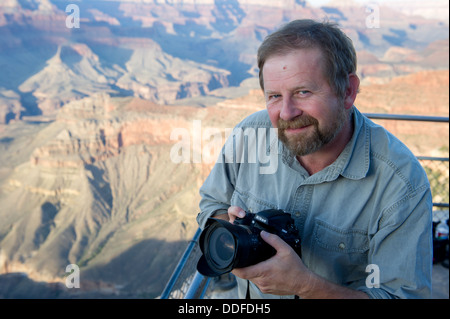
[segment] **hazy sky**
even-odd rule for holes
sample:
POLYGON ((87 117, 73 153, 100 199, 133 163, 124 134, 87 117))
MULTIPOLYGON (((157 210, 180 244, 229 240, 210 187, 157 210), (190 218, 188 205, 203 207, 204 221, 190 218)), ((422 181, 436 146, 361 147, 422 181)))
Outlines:
POLYGON ((331 0, 309 0, 308 2, 313 6, 327 6, 331 1, 335 4, 341 4, 348 2, 358 3, 362 5, 369 4, 377 4, 389 6, 394 8, 406 14, 410 14, 419 15, 423 16, 427 18, 431 18, 440 19, 448 21, 449 17, 449 13, 448 8, 449 7, 448 0, 429 0, 425 1, 421 0, 331 0))
MULTIPOLYGON (((392 3, 396 3, 407 2, 405 1, 411 2, 411 0, 365 0, 353 0, 353 2, 360 3, 387 3, 385 2, 392 3)), ((320 6, 325 5, 331 1, 332 0, 310 0, 308 1, 311 5, 316 6, 320 6)), ((442 0, 427 0, 428 3, 433 2, 442 2, 442 0)), ((337 0, 333 0, 335 1, 337 0)))

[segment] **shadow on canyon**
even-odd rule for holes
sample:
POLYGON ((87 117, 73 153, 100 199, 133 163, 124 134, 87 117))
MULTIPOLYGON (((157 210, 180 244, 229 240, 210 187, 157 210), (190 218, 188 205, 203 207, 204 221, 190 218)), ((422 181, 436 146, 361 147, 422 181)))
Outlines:
MULTIPOLYGON (((36 281, 28 277, 26 273, 20 272, 13 272, 0 275, 0 299, 96 299, 100 298, 109 299, 122 298, 120 299, 157 298, 161 294, 172 274, 188 244, 188 241, 178 241, 170 242, 153 239, 147 239, 137 243, 105 264, 83 267, 79 269, 79 287, 67 288, 65 284, 66 278, 63 273, 61 282, 52 282, 36 281)), ((73 283, 70 278, 66 279, 73 283)), ((66 273, 67 276, 73 274, 66 273)))

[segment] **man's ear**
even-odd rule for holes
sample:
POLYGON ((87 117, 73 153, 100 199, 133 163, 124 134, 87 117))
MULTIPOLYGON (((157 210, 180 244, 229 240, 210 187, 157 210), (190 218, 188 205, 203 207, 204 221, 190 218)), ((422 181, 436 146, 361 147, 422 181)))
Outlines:
POLYGON ((351 73, 348 75, 349 79, 349 85, 346 90, 345 92, 344 101, 344 105, 346 109, 350 109, 353 105, 356 98, 358 91, 359 93, 359 88, 360 82, 359 78, 355 73, 351 73))

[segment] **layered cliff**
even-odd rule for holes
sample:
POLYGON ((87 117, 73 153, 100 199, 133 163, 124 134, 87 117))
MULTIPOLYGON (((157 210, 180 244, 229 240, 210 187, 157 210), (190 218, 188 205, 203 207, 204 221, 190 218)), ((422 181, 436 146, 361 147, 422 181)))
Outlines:
POLYGON ((359 73, 364 80, 373 82, 426 69, 448 69, 448 21, 406 15, 384 5, 375 7, 349 1, 344 5, 313 6, 307 1, 292 0, 280 1, 252 0, 220 1, 106 1, 77 1, 78 12, 66 12, 67 3, 63 1, 33 0, 29 1, 9 1, 0 3, 0 64, 2 68, 0 79, 0 124, 30 116, 42 115, 53 118, 57 110, 68 102, 101 92, 117 96, 134 96, 162 104, 176 103, 207 106, 230 97, 217 91, 224 89, 231 91, 257 75, 256 50, 265 36, 287 21, 300 18, 336 21, 352 39, 360 56, 359 73), (79 28, 67 23, 68 19, 74 19, 79 17, 79 28), (377 24, 371 25, 370 20, 377 11, 377 24))
MULTIPOLYGON (((87 290, 96 289, 100 286, 114 287, 114 294, 125 296, 140 296, 155 297, 161 292, 188 240, 192 237, 197 227, 195 219, 198 209, 198 189, 211 168, 212 163, 174 163, 170 156, 175 140, 171 140, 171 132, 180 127, 191 132, 194 120, 211 119, 222 113, 230 115, 229 119, 216 124, 223 128, 230 126, 250 110, 236 109, 231 112, 220 106, 208 110, 192 107, 162 107, 151 102, 133 98, 112 98, 107 95, 97 95, 69 103, 62 108, 55 121, 48 123, 25 122, 12 124, 2 135, 1 162, 7 164, 2 168, 0 192, 1 213, 0 242, 2 261, 0 273, 25 272, 34 280, 63 282, 67 264, 76 264, 81 267, 82 285, 87 290), (18 125, 25 135, 13 134, 18 125)), ((197 146, 192 145, 192 152, 201 151, 197 146)))

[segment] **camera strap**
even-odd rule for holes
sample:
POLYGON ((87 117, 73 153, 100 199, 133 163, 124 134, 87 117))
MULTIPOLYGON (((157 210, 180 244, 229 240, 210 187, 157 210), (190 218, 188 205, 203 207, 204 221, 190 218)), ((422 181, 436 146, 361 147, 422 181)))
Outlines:
POLYGON ((250 287, 249 289, 250 285, 249 280, 247 280, 247 286, 246 295, 245 299, 251 299, 250 294, 250 287))

